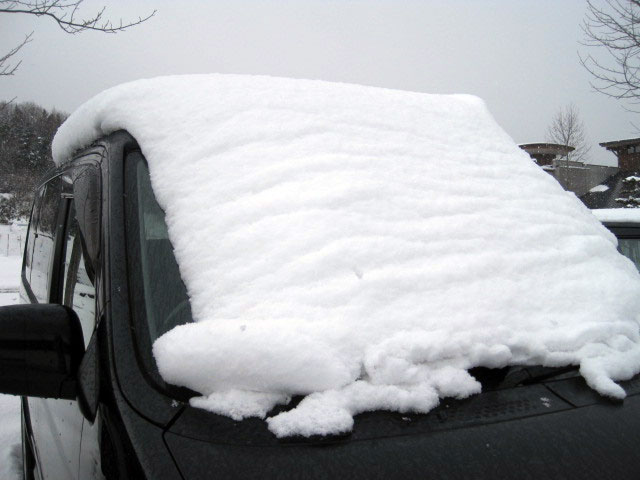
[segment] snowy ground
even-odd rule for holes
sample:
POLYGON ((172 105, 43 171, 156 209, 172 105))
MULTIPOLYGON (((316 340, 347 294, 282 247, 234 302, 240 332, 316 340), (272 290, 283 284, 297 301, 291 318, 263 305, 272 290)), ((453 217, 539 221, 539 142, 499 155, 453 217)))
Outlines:
POLYGON ((24 242, 26 238, 26 223, 22 222, 16 222, 10 225, 0 224, 0 256, 20 256, 24 249, 24 242))
MULTIPOLYGON (((11 480, 21 478, 20 414, 19 397, 7 395, 0 395, 0 480, 11 480)), ((21 257, 17 256, 6 257, 0 256, 0 305, 5 305, 18 303, 18 294, 19 276, 21 261, 21 257)))

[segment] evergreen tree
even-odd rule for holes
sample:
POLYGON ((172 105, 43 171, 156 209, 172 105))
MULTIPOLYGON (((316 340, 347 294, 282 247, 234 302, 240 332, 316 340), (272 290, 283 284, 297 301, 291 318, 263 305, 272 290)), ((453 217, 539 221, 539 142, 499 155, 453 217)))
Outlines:
POLYGON ((51 143, 57 129, 67 116, 54 110, 50 112, 34 103, 0 103, 0 195, 0 223, 5 223, 13 219, 29 216, 34 188, 37 182, 47 170, 54 166, 51 155, 51 143))

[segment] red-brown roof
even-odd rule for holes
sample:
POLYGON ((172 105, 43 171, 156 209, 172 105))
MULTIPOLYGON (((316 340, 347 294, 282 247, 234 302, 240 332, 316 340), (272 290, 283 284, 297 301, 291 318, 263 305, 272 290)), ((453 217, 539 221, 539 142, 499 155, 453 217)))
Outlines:
POLYGON ((633 145, 640 145, 640 138, 631 138, 633 139, 628 139, 612 141, 607 142, 599 143, 599 145, 610 150, 614 150, 618 148, 633 145))

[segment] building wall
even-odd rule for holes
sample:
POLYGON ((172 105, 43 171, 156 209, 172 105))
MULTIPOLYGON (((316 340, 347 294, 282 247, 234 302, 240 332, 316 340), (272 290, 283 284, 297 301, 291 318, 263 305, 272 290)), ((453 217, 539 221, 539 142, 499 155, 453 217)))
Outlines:
POLYGON ((554 162, 554 169, 551 173, 562 186, 566 190, 574 192, 578 197, 586 193, 595 186, 603 182, 618 171, 617 167, 584 164, 577 162, 567 162, 561 159, 554 162))
MULTIPOLYGON (((623 151, 617 151, 618 161, 620 170, 629 171, 636 171, 640 170, 640 151, 634 151, 630 153, 628 150, 623 151)), ((634 150, 638 149, 636 147, 634 150)))
POLYGON ((619 171, 618 167, 610 166, 588 165, 588 176, 587 180, 588 190, 604 182, 610 177, 614 175, 619 171))

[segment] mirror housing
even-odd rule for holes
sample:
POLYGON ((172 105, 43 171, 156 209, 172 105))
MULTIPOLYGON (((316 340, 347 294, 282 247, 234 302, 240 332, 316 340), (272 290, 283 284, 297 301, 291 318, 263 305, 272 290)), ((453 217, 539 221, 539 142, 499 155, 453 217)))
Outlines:
POLYGON ((77 390, 76 376, 84 351, 83 335, 78 317, 70 308, 55 304, 26 304, 0 307, 0 393, 47 398, 76 399, 77 390))

